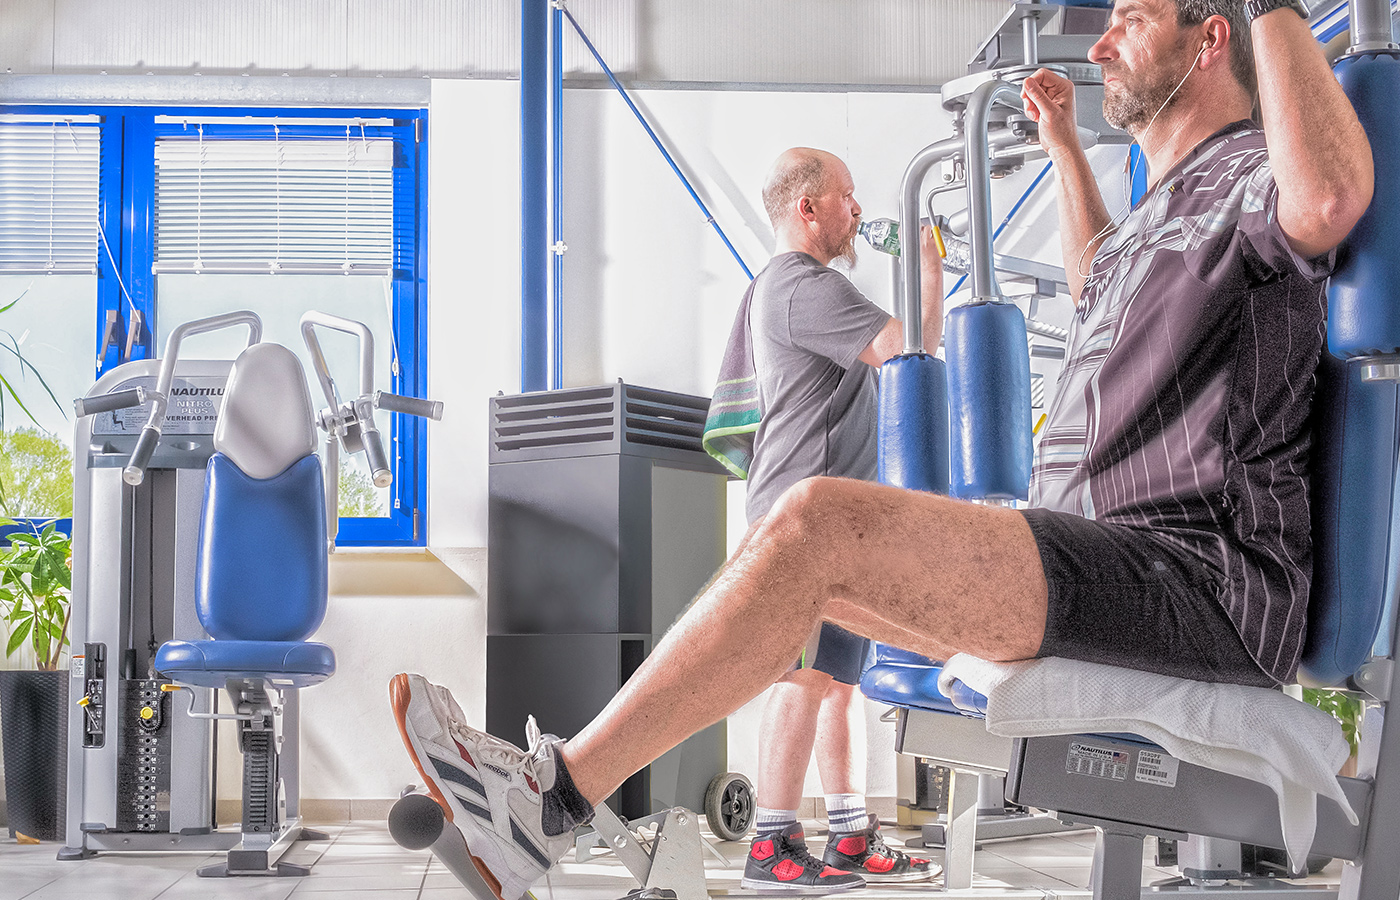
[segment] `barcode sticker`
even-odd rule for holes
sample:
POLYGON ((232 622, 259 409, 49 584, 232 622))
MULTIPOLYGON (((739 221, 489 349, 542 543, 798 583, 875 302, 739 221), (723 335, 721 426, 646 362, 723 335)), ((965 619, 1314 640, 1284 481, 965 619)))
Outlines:
POLYGON ((1066 762, 1067 773, 1123 781, 1127 778, 1130 754, 1125 751, 1079 743, 1071 743, 1066 762))
POLYGON ((1161 751, 1139 750, 1134 776, 1136 781, 1171 787, 1176 787, 1179 760, 1161 751))

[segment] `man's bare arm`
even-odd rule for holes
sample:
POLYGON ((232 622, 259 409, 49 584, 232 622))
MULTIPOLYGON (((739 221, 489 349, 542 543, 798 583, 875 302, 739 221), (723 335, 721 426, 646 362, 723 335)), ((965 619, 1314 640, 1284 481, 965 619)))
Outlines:
MULTIPOLYGON (((937 349, 941 336, 943 321, 942 267, 931 226, 923 226, 920 233, 921 307, 923 326, 923 341, 926 352, 933 353, 937 349)), ((903 324, 898 318, 892 318, 861 353, 857 359, 877 368, 889 359, 903 352, 904 345, 903 324)))
POLYGON ((1259 16, 1251 25, 1264 129, 1273 175, 1278 188, 1278 221, 1292 248, 1303 257, 1312 257, 1332 249, 1345 238, 1370 203, 1374 186, 1374 172, 1369 143, 1351 105, 1328 66, 1322 52, 1306 23, 1290 9, 1284 8, 1259 16))
POLYGON ((1029 116, 1039 123, 1040 142, 1054 164, 1057 176, 1058 208, 1064 268, 1071 299, 1078 304, 1088 267, 1098 246, 1106 237, 1110 218, 1093 172, 1078 137, 1072 82, 1042 68, 1024 82, 1022 94, 1029 116))

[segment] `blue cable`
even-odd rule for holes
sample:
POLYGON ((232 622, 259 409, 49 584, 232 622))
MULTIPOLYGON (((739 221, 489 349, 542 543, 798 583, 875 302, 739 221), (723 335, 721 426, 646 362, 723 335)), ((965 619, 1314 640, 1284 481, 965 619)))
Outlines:
POLYGON ((567 8, 562 8, 563 12, 611 83, 622 97, 677 176, 681 181, 692 198, 750 280, 754 277, 745 263, 722 229, 689 182, 629 96, 567 8))

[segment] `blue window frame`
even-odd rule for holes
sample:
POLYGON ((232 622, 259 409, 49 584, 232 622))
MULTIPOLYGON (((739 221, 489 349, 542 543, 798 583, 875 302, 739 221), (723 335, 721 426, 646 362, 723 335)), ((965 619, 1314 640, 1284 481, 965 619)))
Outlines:
MULTIPOLYGON (((100 168, 99 213, 105 247, 98 250, 98 287, 94 307, 99 343, 110 313, 120 316, 120 335, 125 336, 128 311, 134 308, 144 320, 140 338, 127 357, 122 339, 93 349, 101 363, 98 376, 124 361, 154 357, 159 349, 149 346, 159 328, 155 276, 152 271, 155 241, 156 140, 182 133, 183 126, 166 121, 175 118, 248 119, 249 123, 205 126, 206 139, 258 139, 272 136, 274 118, 283 137, 343 136, 345 127, 319 124, 315 120, 387 120, 391 123, 364 127, 365 137, 393 141, 393 252, 390 313, 399 366, 389 390, 403 395, 426 396, 426 109, 406 109, 53 106, 0 106, 0 113, 100 116, 100 168)), ((389 451, 394 477, 386 516, 342 518, 337 543, 341 546, 423 546, 426 542, 426 426, 419 418, 394 413, 390 418, 389 451)), ((70 520, 60 520, 66 531, 70 520)))

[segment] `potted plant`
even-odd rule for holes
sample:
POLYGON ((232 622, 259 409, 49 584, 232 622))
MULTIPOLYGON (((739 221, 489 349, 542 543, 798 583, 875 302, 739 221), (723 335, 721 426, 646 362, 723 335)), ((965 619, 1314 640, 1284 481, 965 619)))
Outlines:
POLYGON ((1304 688, 1302 700, 1333 716, 1340 724, 1345 738, 1350 746, 1351 754, 1339 774, 1355 776, 1356 772, 1357 756, 1359 744, 1359 729, 1364 709, 1363 702, 1359 696, 1344 691, 1323 689, 1312 689, 1304 688))
POLYGON ((6 519, 0 525, 18 528, 9 534, 10 546, 0 552, 0 604, 8 626, 7 657, 31 647, 37 670, 0 670, 0 727, 3 731, 7 810, 10 827, 18 834, 41 840, 62 839, 65 798, 68 672, 60 666, 68 640, 71 580, 71 537, 58 530, 52 520, 41 527, 6 519))

